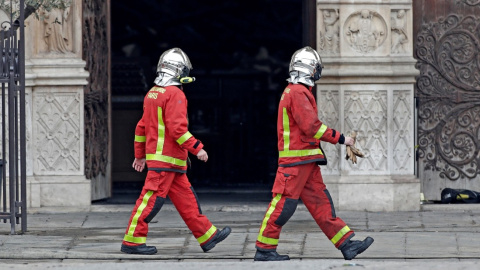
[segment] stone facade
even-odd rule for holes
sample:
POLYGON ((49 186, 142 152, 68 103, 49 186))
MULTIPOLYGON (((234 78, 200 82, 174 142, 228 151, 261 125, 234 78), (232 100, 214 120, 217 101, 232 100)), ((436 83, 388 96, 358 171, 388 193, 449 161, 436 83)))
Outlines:
POLYGON ((317 91, 320 119, 329 126, 342 131, 347 135, 353 131, 357 132, 357 145, 366 155, 355 164, 345 160, 345 146, 324 145, 328 160, 328 165, 322 168, 324 178, 338 208, 344 210, 388 211, 405 210, 418 210, 420 205, 420 184, 414 173, 414 89, 415 77, 418 73, 414 66, 412 34, 412 2, 407 0, 387 1, 366 0, 359 4, 348 1, 317 0, 317 49, 322 56, 324 64, 323 78, 318 82, 317 91))
POLYGON ((85 69, 85 63, 82 59, 82 4, 81 0, 75 0, 70 7, 64 10, 56 9, 41 12, 40 20, 31 15, 26 21, 26 48, 27 138, 27 207, 61 206, 89 206, 91 202, 91 189, 90 180, 86 179, 84 173, 84 87, 87 83, 88 73, 85 69))
MULTIPOLYGON (((418 71, 414 68, 412 25, 412 0, 366 0, 359 2, 344 0, 317 0, 317 49, 323 58, 324 65, 323 78, 318 82, 317 89, 319 116, 327 125, 348 134, 352 131, 358 131, 357 146, 367 155, 354 165, 345 160, 345 147, 323 144, 328 160, 328 165, 322 168, 325 181, 338 209, 345 210, 389 211, 400 210, 419 210, 420 184, 414 173, 414 97, 413 88, 418 71)), ((82 1, 74 0, 71 6, 65 10, 54 9, 37 19, 32 16, 26 21, 26 63, 28 207, 59 206, 81 206, 88 207, 91 203, 91 181, 85 178, 84 149, 84 89, 88 76, 82 56, 82 1)))

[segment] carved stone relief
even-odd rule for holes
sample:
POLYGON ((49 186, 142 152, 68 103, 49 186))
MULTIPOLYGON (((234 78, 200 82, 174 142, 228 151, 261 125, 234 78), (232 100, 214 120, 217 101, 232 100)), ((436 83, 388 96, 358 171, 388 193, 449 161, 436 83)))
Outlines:
POLYGON ((10 29, 10 17, 9 13, 8 13, 4 10, 0 8, 0 27, 2 30, 6 30, 10 29))
POLYGON ((345 91, 345 129, 343 132, 348 135, 351 131, 357 131, 357 144, 366 156, 359 160, 357 165, 346 162, 346 166, 352 171, 363 172, 370 172, 373 171, 386 172, 387 168, 387 91, 375 91, 345 91))
POLYGON ((47 52, 56 53, 63 53, 72 52, 72 20, 70 14, 71 10, 71 6, 63 10, 55 8, 49 11, 45 10, 42 13, 43 17, 44 33, 44 39, 47 46, 47 52))
POLYGON ((344 26, 345 40, 353 50, 359 53, 366 54, 370 53, 374 51, 383 44, 386 39, 387 33, 387 26, 383 17, 377 12, 366 9, 352 13, 347 19, 344 26))
POLYGON ((81 118, 84 117, 80 106, 81 102, 81 96, 79 92, 70 93, 60 92, 39 92, 34 97, 34 103, 36 107, 34 119, 36 139, 35 144, 36 153, 34 158, 36 174, 83 174, 83 169, 81 165, 80 157, 84 158, 81 154, 84 150, 81 144, 80 137, 83 132, 83 128, 81 118))
POLYGON ((412 163, 413 157, 412 144, 413 146, 412 129, 413 124, 412 119, 413 113, 411 107, 411 102, 413 99, 409 90, 398 90, 394 91, 393 102, 393 130, 394 128, 393 137, 393 172, 398 174, 409 173, 413 172, 412 163))
MULTIPOLYGON (((321 91, 319 96, 317 100, 319 111, 319 119, 325 124, 329 127, 339 130, 341 130, 340 116, 339 116, 338 112, 340 112, 339 100, 339 96, 338 91, 327 90, 329 91, 321 91)), ((322 173, 326 175, 332 175, 339 174, 340 152, 340 146, 327 143, 322 143, 322 147, 327 157, 328 162, 326 167, 322 167, 322 173)))
POLYGON ((480 144, 480 19, 472 16, 463 17, 456 15, 451 15, 423 27, 417 36, 416 56, 418 60, 417 67, 421 72, 416 85, 416 96, 419 100, 418 117, 418 156, 423 165, 422 170, 438 172, 439 177, 451 180, 466 179, 474 179, 480 172, 480 156, 478 151, 480 144))
POLYGON ((391 10, 391 30, 392 34, 391 39, 392 44, 391 51, 392 54, 401 54, 407 52, 407 48, 409 41, 407 31, 407 21, 406 10, 401 9, 399 10, 391 10))
POLYGON ((319 34, 318 41, 319 39, 318 50, 328 55, 335 55, 339 54, 340 50, 339 37, 340 30, 339 13, 339 9, 321 9, 319 14, 320 18, 319 34))
POLYGON ((460 1, 466 4, 466 5, 473 6, 480 5, 480 0, 462 0, 460 1))
MULTIPOLYGON (((25 107, 26 117, 25 121, 26 135, 27 157, 26 161, 27 169, 27 175, 32 175, 32 170, 31 157, 29 152, 27 152, 31 149, 32 141, 32 132, 31 117, 30 117, 32 109, 31 94, 31 90, 26 90, 25 95, 25 100, 26 102, 25 107)), ((5 126, 6 130, 5 131, 6 148, 5 159, 8 159, 9 151, 8 145, 9 145, 8 117, 9 114, 8 109, 8 104, 5 107, 5 126)), ((0 115, 1 115, 3 111, 2 106, 3 105, 0 101, 0 115)), ((5 101, 8 102, 8 93, 5 96, 5 101)), ((3 120, 0 116, 0 126, 1 126, 3 120)), ((0 139, 0 150, 2 147, 2 142, 0 139)), ((3 159, 4 157, 1 156, 1 150, 0 152, 0 159, 3 159)), ((0 131, 1 133, 1 127, 0 131)), ((7 172, 8 175, 8 169, 7 172)))

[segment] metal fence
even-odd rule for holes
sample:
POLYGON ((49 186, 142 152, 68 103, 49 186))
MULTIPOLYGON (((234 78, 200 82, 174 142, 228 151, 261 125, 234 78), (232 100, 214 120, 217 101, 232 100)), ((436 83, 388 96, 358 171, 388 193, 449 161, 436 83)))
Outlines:
POLYGON ((10 222, 11 234, 16 234, 16 224, 21 224, 21 232, 25 232, 27 228, 26 187, 26 141, 25 108, 26 103, 25 94, 25 63, 24 22, 25 17, 24 0, 20 0, 20 7, 18 18, 14 19, 14 13, 10 11, 10 21, 0 22, 0 50, 1 54, 0 63, 0 79, 2 95, 1 104, 1 145, 0 168, 1 172, 0 183, 0 218, 5 223, 10 222))

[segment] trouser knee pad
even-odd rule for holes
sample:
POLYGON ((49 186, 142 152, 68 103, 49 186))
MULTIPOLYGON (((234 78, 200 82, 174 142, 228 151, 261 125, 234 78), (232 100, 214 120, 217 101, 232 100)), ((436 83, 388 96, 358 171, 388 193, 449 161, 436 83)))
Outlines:
POLYGON ((157 197, 155 200, 154 205, 151 212, 150 213, 147 217, 145 217, 144 221, 147 223, 149 223, 158 213, 161 209, 166 199, 167 198, 158 197, 157 195, 157 197))
POLYGON ((286 197, 285 202, 281 213, 275 222, 276 225, 281 226, 285 225, 294 213, 297 207, 298 201, 299 200, 287 198, 286 197))

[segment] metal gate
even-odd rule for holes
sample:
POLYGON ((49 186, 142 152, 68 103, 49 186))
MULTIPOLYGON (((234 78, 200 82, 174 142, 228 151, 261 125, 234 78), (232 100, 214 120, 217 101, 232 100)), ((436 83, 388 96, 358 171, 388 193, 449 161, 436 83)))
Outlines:
POLYGON ((414 3, 417 20, 416 25, 415 56, 418 60, 417 67, 420 71, 415 90, 418 117, 417 136, 418 175, 422 182, 422 190, 427 200, 439 200, 442 189, 447 187, 480 191, 480 53, 480 0, 465 0, 459 1, 443 0, 437 1, 421 0, 414 3))
POLYGON ((21 224, 21 231, 25 232, 27 228, 26 207, 26 144, 25 113, 25 71, 24 28, 24 20, 25 16, 24 7, 24 0, 20 0, 20 8, 18 18, 14 19, 14 13, 10 11, 10 21, 6 21, 0 22, 0 51, 3 55, 0 59, 0 79, 2 95, 1 112, 2 117, 1 122, 2 126, 1 135, 1 158, 0 163, 1 167, 0 190, 0 218, 5 222, 10 221, 11 231, 11 235, 16 233, 16 224, 21 224))

